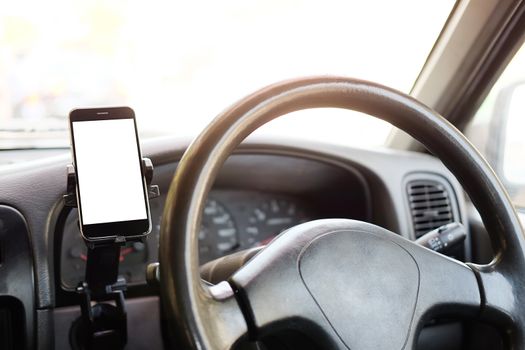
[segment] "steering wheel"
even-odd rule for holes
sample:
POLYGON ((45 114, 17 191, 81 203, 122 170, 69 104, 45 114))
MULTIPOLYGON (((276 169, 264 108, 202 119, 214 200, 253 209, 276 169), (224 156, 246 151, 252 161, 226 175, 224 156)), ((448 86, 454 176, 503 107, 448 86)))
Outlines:
POLYGON ((421 326, 431 318, 446 315, 480 319, 495 325, 502 331, 508 348, 525 349, 525 250, 523 230, 513 206, 500 181, 480 154, 456 128, 435 112, 408 95, 374 83, 339 77, 312 77, 277 83, 248 96, 219 115, 191 144, 180 161, 168 193, 160 234, 160 281, 161 301, 169 335, 179 348, 206 349, 230 349, 243 337, 256 339, 283 329, 298 329, 323 348, 344 349, 414 349, 421 326), (390 231, 368 223, 341 219, 318 220, 296 226, 276 238, 228 280, 212 286, 200 281, 197 239, 205 199, 222 164, 241 141, 260 126, 286 113, 303 109, 319 107, 346 108, 366 113, 387 121, 410 134, 441 160, 458 179, 479 211, 497 254, 489 265, 465 264, 428 250, 390 231))

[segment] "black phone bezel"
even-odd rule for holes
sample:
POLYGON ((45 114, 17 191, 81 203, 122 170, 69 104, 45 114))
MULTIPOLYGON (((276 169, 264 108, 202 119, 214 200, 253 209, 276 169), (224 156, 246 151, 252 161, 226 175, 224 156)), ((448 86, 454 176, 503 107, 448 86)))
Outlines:
MULTIPOLYGON (((146 181, 144 171, 142 164, 142 157, 134 111, 128 107, 109 107, 107 108, 97 108, 75 109, 70 112, 69 117, 71 144, 77 184, 77 201, 79 213, 80 231, 85 240, 92 242, 109 241, 113 241, 118 237, 123 237, 127 240, 139 239, 148 235, 151 230, 151 218, 146 181), (134 124, 135 135, 138 157, 142 180, 144 197, 147 215, 147 219, 103 223, 84 225, 82 221, 82 208, 79 187, 81 183, 78 172, 73 127, 73 122, 111 120, 116 119, 132 119, 134 124)), ((114 201, 116 206, 120 204, 118 198, 111 198, 111 184, 104 184, 108 186, 108 200, 114 201)))

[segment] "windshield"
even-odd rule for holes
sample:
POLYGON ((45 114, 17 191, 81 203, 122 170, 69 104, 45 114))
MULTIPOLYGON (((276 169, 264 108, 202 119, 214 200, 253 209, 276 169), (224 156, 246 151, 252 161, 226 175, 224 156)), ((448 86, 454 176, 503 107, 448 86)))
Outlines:
MULTIPOLYGON (((127 105, 135 109, 142 139, 158 135, 195 136, 219 112, 242 97, 268 84, 297 76, 329 74, 351 76, 374 81, 409 92, 453 6, 454 1, 336 1, 261 0, 205 1, 80 1, 64 0, 30 1, 19 0, 4 3, 0 17, 0 148, 64 147, 68 145, 67 116, 72 108, 127 105)), ((392 128, 389 124, 346 111, 334 110, 301 111, 302 116, 290 115, 268 124, 258 132, 283 135, 304 137, 346 144, 381 145, 392 128)))

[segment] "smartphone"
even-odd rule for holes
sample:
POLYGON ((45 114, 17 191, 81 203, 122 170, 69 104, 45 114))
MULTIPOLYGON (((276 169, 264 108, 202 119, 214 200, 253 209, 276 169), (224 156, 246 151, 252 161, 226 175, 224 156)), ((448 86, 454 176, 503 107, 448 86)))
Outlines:
POLYGON ((145 179, 134 111, 128 107, 74 109, 69 116, 72 151, 77 183, 77 198, 81 233, 87 241, 109 241, 121 237, 128 239, 139 238, 148 234, 151 230, 151 223, 147 187, 145 179))

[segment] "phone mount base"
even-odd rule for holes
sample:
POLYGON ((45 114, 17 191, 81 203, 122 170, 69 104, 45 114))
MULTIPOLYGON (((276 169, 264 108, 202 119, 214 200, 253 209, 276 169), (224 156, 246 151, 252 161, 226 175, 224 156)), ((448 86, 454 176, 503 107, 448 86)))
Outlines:
POLYGON ((81 315, 73 324, 70 331, 70 342, 73 349, 123 349, 127 343, 127 317, 125 305, 124 292, 126 288, 126 281, 120 278, 116 283, 109 288, 105 296, 106 302, 102 303, 92 304, 93 293, 86 282, 80 283, 76 290, 80 297, 81 315), (108 304, 107 300, 113 302, 108 304))

